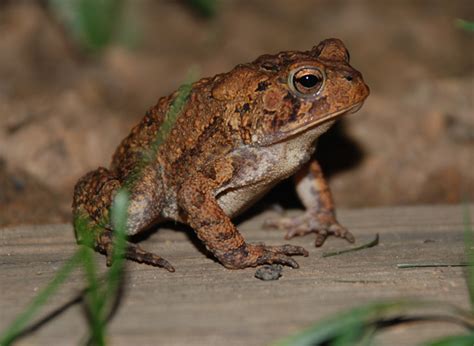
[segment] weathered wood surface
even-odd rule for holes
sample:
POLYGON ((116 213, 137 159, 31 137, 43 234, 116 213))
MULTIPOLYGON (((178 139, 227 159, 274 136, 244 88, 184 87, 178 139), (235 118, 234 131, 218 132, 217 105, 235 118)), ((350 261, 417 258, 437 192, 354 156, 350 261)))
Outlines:
MULTIPOLYGON (((376 233, 380 233, 380 246, 334 257, 321 258, 322 252, 345 248, 349 245, 338 239, 331 239, 320 249, 313 248, 314 237, 294 238, 291 243, 304 246, 310 251, 310 257, 298 259, 300 270, 285 268, 279 281, 264 282, 254 278, 255 269, 233 271, 225 269, 198 249, 185 232, 161 229, 142 242, 143 247, 154 251, 170 261, 177 268, 175 273, 135 263, 127 263, 127 290, 122 304, 109 329, 110 340, 113 345, 139 344, 144 345, 264 345, 295 332, 332 313, 378 299, 398 297, 420 297, 445 301, 468 308, 468 294, 462 268, 437 268, 397 269, 396 264, 410 262, 444 262, 457 263, 464 260, 463 227, 463 208, 459 206, 421 206, 354 210, 340 210, 339 217, 341 222, 350 228, 360 244, 370 241, 376 233)), ((61 266, 76 250, 71 225, 42 225, 0 229, 0 331, 4 330, 7 325, 52 278, 61 266)), ((36 332, 18 341, 18 344, 78 344, 85 334, 86 326, 81 308, 76 306, 36 332)), ((397 327, 379 337, 377 345, 410 345, 439 336, 463 331, 460 327, 438 322, 397 327)), ((249 241, 262 241, 274 245, 284 243, 281 232, 261 230, 261 222, 273 213, 267 212, 241 224, 240 228, 249 241)), ((42 311, 41 316, 58 307, 85 286, 81 271, 76 271, 42 311)), ((105 269, 104 257, 97 255, 100 268, 105 269)), ((474 221, 474 206, 470 205, 469 212, 474 221)))

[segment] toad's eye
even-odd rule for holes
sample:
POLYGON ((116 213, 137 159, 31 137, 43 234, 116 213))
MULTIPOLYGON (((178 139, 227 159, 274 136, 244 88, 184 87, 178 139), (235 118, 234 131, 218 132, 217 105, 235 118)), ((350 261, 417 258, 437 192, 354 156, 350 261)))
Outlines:
POLYGON ((303 67, 295 70, 290 73, 289 80, 290 89, 297 94, 301 96, 313 96, 318 94, 322 89, 324 83, 325 77, 323 73, 320 69, 313 67, 303 67))

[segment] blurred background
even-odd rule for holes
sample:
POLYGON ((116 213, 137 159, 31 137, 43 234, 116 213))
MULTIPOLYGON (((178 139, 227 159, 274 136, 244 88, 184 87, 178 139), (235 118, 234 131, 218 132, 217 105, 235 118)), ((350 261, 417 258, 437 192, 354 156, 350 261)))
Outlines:
MULTIPOLYGON (((372 93, 361 111, 344 119, 321 139, 317 154, 328 177, 339 208, 431 203, 457 203, 474 200, 474 27, 474 2, 470 0, 371 0, 239 0, 0 0, 0 225, 69 221, 73 186, 79 177, 100 165, 107 166, 116 147, 131 128, 159 98, 172 92, 185 80, 191 67, 197 67, 201 78, 227 71, 237 64, 251 61, 262 54, 288 50, 307 50, 325 38, 334 37, 342 39, 350 51, 352 65, 363 73, 372 93)), ((292 199, 284 184, 271 195, 285 199, 292 199)))

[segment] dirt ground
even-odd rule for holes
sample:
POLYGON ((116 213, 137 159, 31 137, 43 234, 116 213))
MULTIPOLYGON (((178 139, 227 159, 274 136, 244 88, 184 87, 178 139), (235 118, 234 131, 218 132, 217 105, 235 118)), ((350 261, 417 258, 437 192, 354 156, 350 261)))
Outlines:
MULTIPOLYGON (((474 6, 471 0, 308 1, 221 1, 214 18, 204 19, 178 1, 130 1, 123 24, 134 30, 135 39, 132 45, 112 44, 100 57, 88 58, 77 54, 59 26, 32 1, 0 2, 0 225, 69 221, 72 190, 75 181, 89 170, 108 164, 114 149, 132 126, 158 98, 171 92, 183 82, 192 66, 196 66, 203 77, 229 70, 236 64, 252 60, 261 54, 293 49, 308 49, 327 37, 341 37, 351 53, 351 64, 362 72, 371 89, 371 95, 360 112, 347 118, 322 138, 317 154, 330 180, 338 206, 351 207, 428 203, 457 203, 465 199, 474 200, 474 106, 474 34, 456 26, 456 19, 474 20, 474 6)), ((289 187, 282 186, 274 196, 285 197, 289 187)))

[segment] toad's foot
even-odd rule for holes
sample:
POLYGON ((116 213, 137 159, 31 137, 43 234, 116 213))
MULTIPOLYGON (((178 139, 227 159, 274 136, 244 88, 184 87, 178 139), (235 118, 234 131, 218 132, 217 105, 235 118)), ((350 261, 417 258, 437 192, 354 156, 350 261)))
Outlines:
MULTIPOLYGON (((159 256, 153 253, 145 251, 137 245, 126 241, 125 250, 125 258, 136 262, 164 268, 170 272, 174 272, 175 270, 173 266, 166 260, 159 256)), ((105 231, 99 238, 96 245, 96 250, 106 255, 107 261, 106 260, 107 266, 112 265, 113 259, 113 249, 114 245, 112 233, 113 232, 105 231)))
POLYGON ((315 247, 321 247, 328 236, 333 235, 345 239, 351 243, 355 241, 354 236, 345 228, 338 223, 333 213, 307 211, 303 214, 295 217, 288 217, 272 219, 265 221, 264 227, 281 229, 286 231, 285 239, 290 239, 296 236, 301 236, 310 233, 316 233, 315 247))
POLYGON ((301 255, 306 257, 309 253, 303 247, 286 244, 279 246, 268 246, 261 244, 243 244, 245 245, 228 253, 224 256, 227 260, 223 261, 225 266, 229 268, 236 269, 256 266, 266 264, 280 264, 289 266, 293 268, 299 268, 298 263, 289 256, 301 255))

